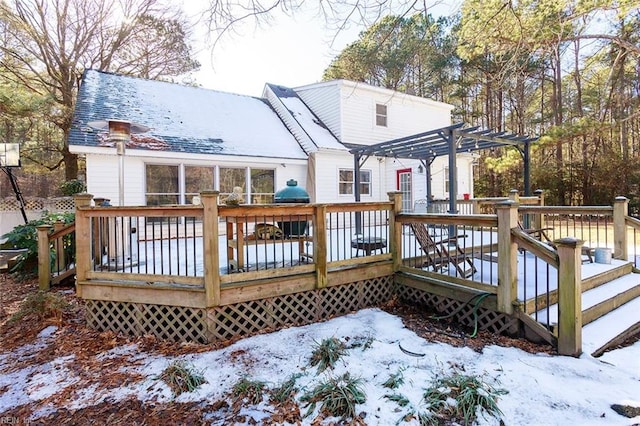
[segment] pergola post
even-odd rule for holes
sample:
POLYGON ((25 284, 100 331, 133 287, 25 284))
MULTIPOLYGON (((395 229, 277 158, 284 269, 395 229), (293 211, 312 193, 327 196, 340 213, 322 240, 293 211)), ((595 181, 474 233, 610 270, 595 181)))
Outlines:
POLYGON ((429 211, 429 206, 431 205, 433 196, 432 193, 432 185, 431 178, 432 180, 431 162, 421 160, 421 163, 424 165, 425 169, 426 191, 427 207, 427 211, 429 211))
POLYGON ((449 149, 448 159, 448 163, 449 193, 449 214, 456 214, 457 212, 456 197, 457 199, 457 178, 456 180, 457 174, 456 165, 457 155, 456 142, 455 142, 453 130, 449 129, 448 132, 447 137, 449 149))
MULTIPOLYGON (((354 192, 355 202, 361 202, 360 184, 360 160, 361 156, 358 154, 354 154, 354 192)), ((360 212, 355 212, 355 218, 356 234, 360 234, 362 231, 362 218, 360 212)))
POLYGON ((523 152, 524 168, 523 166, 524 180, 524 196, 531 196, 530 173, 530 141, 525 139, 524 143, 523 152))

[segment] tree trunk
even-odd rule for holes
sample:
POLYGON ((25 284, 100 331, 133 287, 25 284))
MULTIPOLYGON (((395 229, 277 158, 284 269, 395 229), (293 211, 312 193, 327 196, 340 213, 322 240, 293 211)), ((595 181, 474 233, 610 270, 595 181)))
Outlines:
MULTIPOLYGON (((562 78, 560 50, 560 46, 556 45, 553 52, 552 66, 553 68, 553 98, 552 102, 554 121, 554 126, 560 126, 563 124, 562 97, 562 78)), ((556 154, 555 158, 556 164, 558 199, 560 205, 566 205, 566 187, 563 175, 564 167, 563 144, 562 140, 556 141, 556 154)))

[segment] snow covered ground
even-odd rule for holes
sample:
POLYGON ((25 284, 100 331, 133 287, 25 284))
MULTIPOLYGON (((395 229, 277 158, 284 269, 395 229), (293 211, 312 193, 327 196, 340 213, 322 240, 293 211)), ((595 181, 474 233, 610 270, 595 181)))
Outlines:
MULTIPOLYGON (((135 345, 120 346, 99 355, 107 366, 110 359, 125 357, 129 362, 119 371, 143 378, 113 389, 87 389, 70 398, 67 409, 77 409, 108 400, 113 402, 134 396, 142 401, 173 401, 171 390, 157 377, 175 359, 185 360, 204 375, 206 382, 193 392, 180 394, 174 401, 213 401, 227 398, 233 385, 241 378, 264 381, 273 388, 299 372, 297 398, 329 376, 336 377, 346 372, 363 379, 366 402, 356 407, 356 413, 366 413, 366 425, 419 424, 415 419, 405 423, 402 418, 409 413, 427 411, 421 395, 434 378, 453 371, 480 376, 487 384, 509 391, 497 401, 505 425, 628 425, 640 423, 640 417, 628 419, 611 410, 611 404, 624 404, 640 407, 640 343, 607 353, 598 359, 586 354, 577 358, 528 353, 516 348, 489 346, 479 353, 469 348, 460 348, 424 340, 403 326, 401 319, 378 309, 369 309, 325 322, 243 339, 223 349, 172 357, 146 353, 135 345), (347 355, 339 360, 335 369, 320 373, 309 364, 313 348, 324 339, 336 337, 351 347, 347 355), (392 392, 382 385, 390 375, 402 371, 406 382, 395 391, 411 401, 404 408, 384 396, 392 392), (354 342, 367 342, 371 345, 353 345, 354 342), (410 356, 406 351, 424 356, 410 356)), ((73 356, 60 356, 44 364, 15 368, 16 362, 55 344, 58 328, 51 326, 42 331, 35 342, 8 353, 0 353, 0 414, 26 403, 36 403, 51 395, 63 393, 78 380, 76 369, 70 368, 75 361, 73 356)), ((259 422, 270 412, 266 397, 260 404, 244 406, 243 413, 259 422)), ((230 424, 220 413, 212 412, 206 421, 215 425, 230 424)), ((499 419, 479 416, 479 425, 499 425, 499 419)), ((30 421, 53 409, 44 404, 30 421)), ((310 426, 315 416, 315 411, 302 421, 310 426)), ((303 416, 308 409, 301 403, 303 416)), ((108 374, 106 370, 96 374, 108 374)))

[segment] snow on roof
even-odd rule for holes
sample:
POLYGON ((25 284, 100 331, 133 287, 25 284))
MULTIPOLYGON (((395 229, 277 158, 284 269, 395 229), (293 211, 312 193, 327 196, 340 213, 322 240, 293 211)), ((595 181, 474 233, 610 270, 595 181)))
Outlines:
POLYGON ((340 143, 337 139, 307 107, 300 98, 296 97, 281 98, 283 103, 309 135, 319 148, 326 148, 344 150, 348 149, 340 143))
POLYGON ((347 149, 331 132, 301 99, 293 89, 283 86, 271 84, 266 84, 282 103, 291 115, 294 120, 301 126, 304 131, 318 148, 322 148, 342 150, 346 151, 347 149))
POLYGON ((91 121, 117 119, 138 123, 152 128, 141 138, 149 140, 150 144, 137 143, 135 148, 162 150, 174 152, 299 159, 306 159, 307 155, 270 106, 263 99, 164 82, 135 78, 92 70, 85 72, 79 92, 69 144, 83 146, 105 146, 104 139, 88 128, 87 123, 91 121))

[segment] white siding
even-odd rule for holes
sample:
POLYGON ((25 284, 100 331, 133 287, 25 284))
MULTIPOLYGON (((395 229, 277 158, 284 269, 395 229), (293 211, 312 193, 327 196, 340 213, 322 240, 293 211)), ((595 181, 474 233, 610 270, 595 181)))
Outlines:
MULTIPOLYGON (((338 178, 340 168, 354 170, 354 164, 353 155, 346 153, 340 153, 324 151, 316 154, 316 203, 328 203, 355 202, 354 195, 339 195, 338 178)), ((377 160, 377 158, 371 158, 360 168, 363 170, 369 170, 371 173, 371 195, 361 195, 361 201, 381 201, 388 200, 387 191, 385 187, 384 174, 384 163, 377 160)))
POLYGON ((342 136, 341 132, 342 128, 339 81, 333 81, 331 82, 323 83, 316 85, 306 86, 294 89, 298 95, 315 114, 340 141, 342 141, 342 136))
MULTIPOLYGON (((361 168, 371 172, 372 195, 362 195, 361 201, 388 201, 388 191, 397 191, 397 170, 412 169, 412 201, 426 198, 426 171, 418 172, 419 161, 415 160, 397 159, 370 157, 361 168)), ((316 154, 316 203, 353 202, 354 196, 339 195, 338 182, 338 173, 340 169, 354 169, 353 155, 324 151, 316 154)), ((445 199, 449 196, 445 191, 445 169, 448 165, 447 157, 439 157, 432 163, 432 193, 435 199, 445 199)), ((457 169, 458 173, 458 199, 462 199, 464 193, 472 194, 471 164, 473 160, 472 156, 461 155, 458 159, 457 169)))
POLYGON ((338 138, 342 143, 373 144, 450 125, 451 121, 451 105, 361 83, 344 80, 335 80, 330 82, 318 83, 293 89, 338 138), (375 119, 375 104, 387 105, 387 127, 376 126, 375 119))
MULTIPOLYGON (((115 206, 119 205, 119 158, 115 155, 86 155, 87 181, 87 191, 97 197, 109 199, 111 204, 115 206)), ((139 157, 124 156, 124 199, 126 205, 144 205, 144 167, 139 157)))
POLYGON ((341 133, 343 142, 369 145, 434 129, 451 125, 451 106, 449 105, 393 91, 375 88, 365 85, 355 85, 349 82, 341 85, 341 103, 344 125, 341 133), (376 104, 387 105, 387 127, 376 125, 376 104))
MULTIPOLYGON (((126 205, 145 205, 145 164, 162 164, 175 165, 236 167, 241 168, 247 167, 273 169, 275 170, 275 192, 285 187, 288 179, 296 179, 299 186, 306 188, 306 162, 284 163, 267 162, 239 157, 211 158, 174 158, 143 156, 131 155, 125 156, 124 196, 126 205)), ((119 172, 118 157, 114 155, 86 154, 87 172, 87 191, 97 197, 110 199, 112 205, 119 205, 119 191, 118 180, 119 172)))
MULTIPOLYGON (((383 161, 386 166, 385 183, 388 191, 397 191, 397 170, 412 169, 412 201, 419 199, 426 199, 426 171, 418 172, 419 161, 415 160, 399 159, 392 159, 388 158, 383 161)), ((447 177, 445 170, 448 165, 448 157, 437 157, 431 165, 431 173, 432 194, 435 200, 449 199, 448 188, 445 188, 447 177)), ((457 190, 457 199, 462 199, 464 194, 466 193, 473 197, 472 164, 475 158, 470 155, 463 154, 458 155, 457 166, 458 185, 457 190)))

